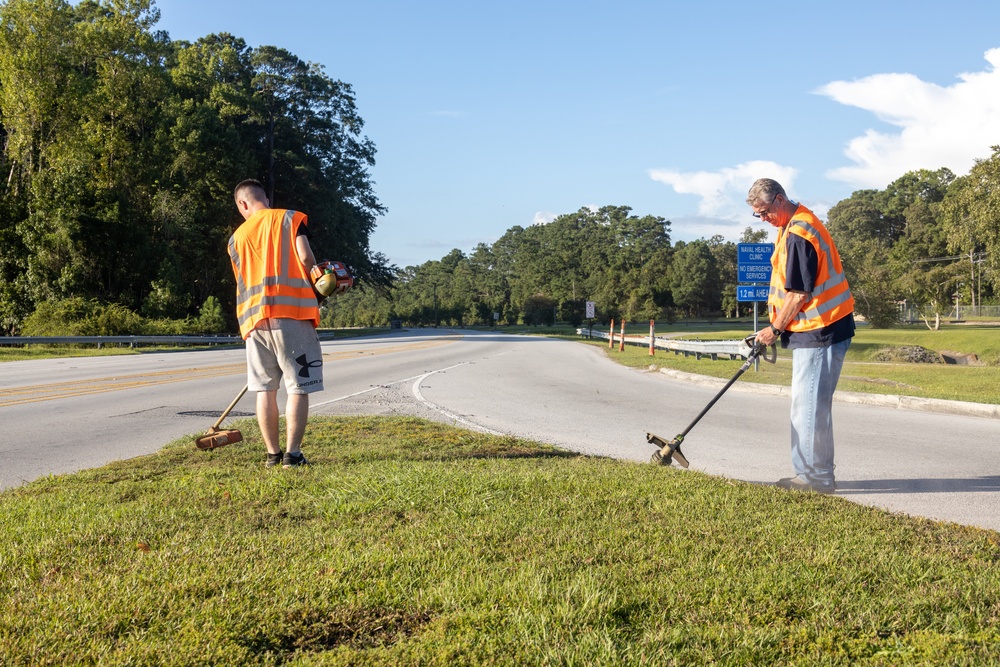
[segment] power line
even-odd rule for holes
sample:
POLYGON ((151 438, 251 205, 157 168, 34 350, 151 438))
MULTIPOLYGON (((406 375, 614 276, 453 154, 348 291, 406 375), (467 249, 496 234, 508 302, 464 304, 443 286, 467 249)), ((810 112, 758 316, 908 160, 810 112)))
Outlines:
MULTIPOLYGON (((968 258, 969 254, 964 254, 962 255, 944 257, 938 257, 913 260, 912 263, 927 263, 949 261, 953 261, 968 258)), ((975 261, 980 261, 986 258, 986 252, 981 252, 979 253, 974 253, 972 256, 975 261)))

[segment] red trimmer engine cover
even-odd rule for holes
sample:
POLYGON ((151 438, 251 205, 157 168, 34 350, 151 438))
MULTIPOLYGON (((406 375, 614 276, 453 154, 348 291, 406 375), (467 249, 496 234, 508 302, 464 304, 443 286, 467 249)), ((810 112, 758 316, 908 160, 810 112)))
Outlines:
POLYGON ((318 264, 313 270, 314 285, 317 292, 325 297, 335 294, 341 294, 353 286, 353 278, 348 268, 343 262, 327 260, 318 264))

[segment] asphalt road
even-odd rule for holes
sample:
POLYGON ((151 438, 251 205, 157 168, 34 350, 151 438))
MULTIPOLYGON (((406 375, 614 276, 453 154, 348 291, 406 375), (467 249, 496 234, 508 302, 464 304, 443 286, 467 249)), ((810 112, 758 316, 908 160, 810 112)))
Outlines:
MULTIPOLYGON (((647 430, 669 439, 684 429, 718 390, 678 380, 659 373, 629 369, 608 360, 601 349, 567 341, 489 333, 430 330, 324 343, 326 390, 312 397, 313 414, 406 414, 444 421, 463 427, 533 439, 583 453, 647 462, 655 448, 644 441, 647 430)), ((45 475, 66 473, 156 451, 171 440, 203 434, 245 384, 243 349, 3 363, 0 368, 0 488, 9 488, 45 475)), ((892 511, 1000 530, 1000 420, 843 403, 835 405, 839 497, 892 511)), ((695 470, 766 485, 790 474, 788 398, 742 391, 738 381, 688 435, 682 449, 695 470)), ((236 407, 232 416, 252 416, 254 400, 248 395, 236 407)))

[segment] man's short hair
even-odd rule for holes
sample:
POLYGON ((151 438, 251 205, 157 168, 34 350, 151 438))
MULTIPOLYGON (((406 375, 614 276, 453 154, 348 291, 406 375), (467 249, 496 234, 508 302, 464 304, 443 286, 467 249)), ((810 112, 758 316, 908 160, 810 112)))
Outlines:
POLYGON ((267 197, 266 191, 260 181, 253 179, 245 179, 236 185, 233 192, 234 200, 239 201, 240 197, 257 201, 264 202, 267 197))
POLYGON ((747 196, 746 203, 752 207, 771 204, 777 195, 781 195, 787 199, 787 196, 783 188, 777 181, 767 178, 761 178, 754 182, 747 196))

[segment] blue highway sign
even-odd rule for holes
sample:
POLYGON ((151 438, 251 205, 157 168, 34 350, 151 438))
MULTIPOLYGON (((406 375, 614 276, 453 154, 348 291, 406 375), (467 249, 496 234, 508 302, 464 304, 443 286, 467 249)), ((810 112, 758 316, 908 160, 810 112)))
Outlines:
POLYGON ((772 269, 771 258, 775 245, 771 243, 741 243, 737 245, 738 255, 738 271, 737 282, 742 283, 769 283, 772 269))
POLYGON ((747 285, 737 285, 737 298, 738 302, 766 302, 768 299, 769 286, 747 285))

